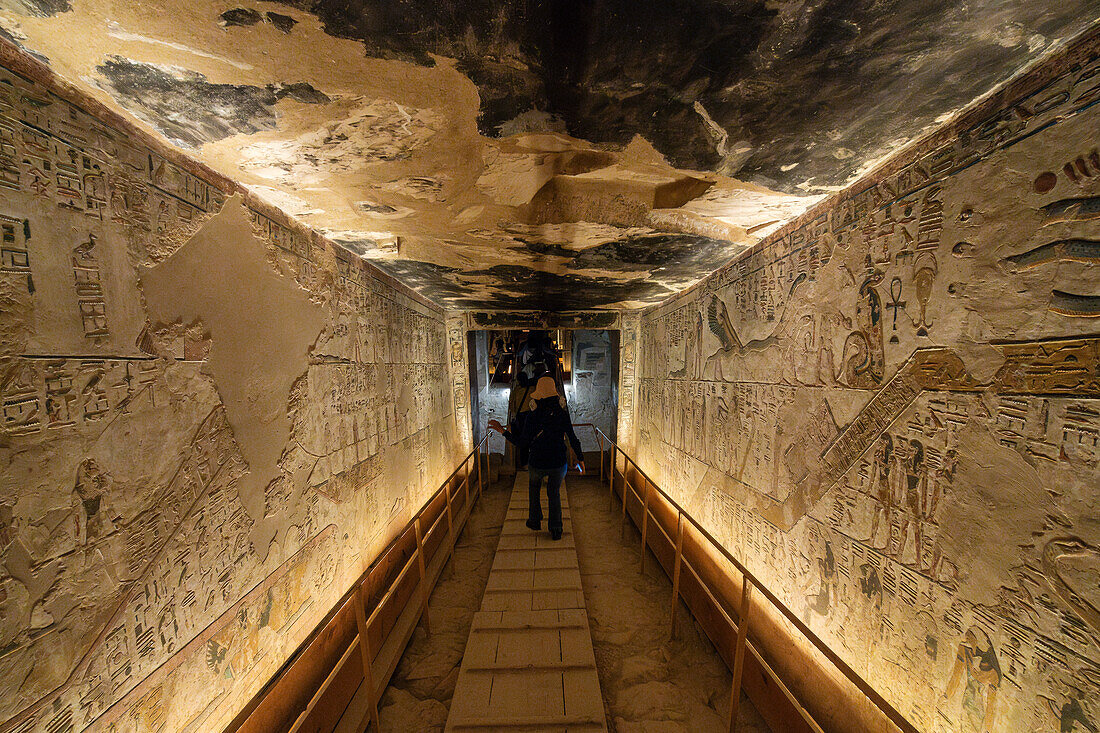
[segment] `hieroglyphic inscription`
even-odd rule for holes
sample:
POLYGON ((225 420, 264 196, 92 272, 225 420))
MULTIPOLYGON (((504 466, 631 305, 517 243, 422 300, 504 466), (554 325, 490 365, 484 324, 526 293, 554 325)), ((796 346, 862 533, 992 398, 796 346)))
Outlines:
POLYGON ((156 359, 59 359, 40 358, 11 360, 6 366, 0 385, 0 399, 3 405, 3 431, 9 435, 25 435, 50 429, 94 427, 112 412, 136 406, 135 401, 139 399, 151 406, 157 404, 158 387, 155 380, 162 372, 162 366, 156 359))
POLYGON ((157 259, 165 255, 165 248, 180 245, 208 215, 219 210, 225 199, 223 191, 143 146, 132 144, 128 135, 106 125, 51 90, 6 69, 0 68, 0 188, 30 194, 35 201, 52 203, 62 210, 76 212, 96 221, 119 222, 134 232, 153 236, 155 241, 144 243, 150 257, 157 259))
POLYGON ((462 315, 448 317, 446 321, 448 361, 451 378, 455 421, 464 445, 472 446, 472 420, 470 412, 470 393, 468 355, 466 340, 466 321, 462 315))
POLYGON ((108 335, 108 326, 105 296, 101 279, 100 266, 94 251, 96 243, 95 235, 90 235, 87 241, 78 245, 73 250, 72 261, 78 309, 86 339, 100 340, 108 335))
POLYGON ((641 467, 705 519, 703 523, 921 730, 1007 733, 1018 730, 1091 730, 1100 720, 1100 599, 1091 580, 1100 566, 1094 486, 1100 461, 1100 334, 1095 333, 1100 166, 1092 155, 1100 95, 1100 32, 1066 50, 1057 69, 1035 69, 929 142, 829 200, 741 256, 689 293, 643 313, 636 431, 641 467))
POLYGON ((0 215, 0 271, 12 273, 30 273, 30 259, 27 247, 27 242, 30 238, 30 224, 28 219, 19 219, 0 215))
POLYGON ((206 362, 224 346, 204 320, 163 324, 149 318, 139 268, 169 257, 221 211, 231 185, 142 137, 97 120, 53 88, 0 67, 0 285, 5 304, 0 324, 0 440, 10 452, 0 484, 0 616, 21 621, 3 626, 5 677, 0 698, 0 730, 38 733, 90 729, 141 731, 222 729, 323 617, 370 558, 459 460, 446 334, 440 311, 400 289, 374 268, 259 203, 250 211, 253 231, 279 273, 289 272, 316 302, 325 302, 329 319, 284 407, 294 426, 278 466, 280 474, 257 500, 242 489, 248 470, 215 375, 206 362), (336 536, 351 538, 348 563, 341 562, 336 536), (273 542, 256 541, 262 522, 273 542))
POLYGON ((637 376, 637 367, 639 346, 640 319, 636 316, 624 315, 621 320, 619 381, 618 392, 619 414, 616 434, 626 450, 633 450, 634 446, 638 381, 637 376))

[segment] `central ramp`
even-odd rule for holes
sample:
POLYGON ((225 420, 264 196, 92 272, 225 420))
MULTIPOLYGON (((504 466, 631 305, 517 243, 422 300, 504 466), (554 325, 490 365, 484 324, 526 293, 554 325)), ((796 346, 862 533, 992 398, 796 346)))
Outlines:
POLYGON ((475 615, 447 720, 446 731, 606 731, 606 719, 596 668, 578 564, 566 487, 562 485, 563 537, 552 541, 547 530, 535 532, 525 527, 528 503, 528 473, 518 472, 480 611, 475 615))

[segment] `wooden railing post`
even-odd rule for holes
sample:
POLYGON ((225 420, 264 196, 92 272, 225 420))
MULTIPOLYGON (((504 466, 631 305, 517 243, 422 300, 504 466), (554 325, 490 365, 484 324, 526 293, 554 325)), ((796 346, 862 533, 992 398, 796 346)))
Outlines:
POLYGON ((368 711, 375 731, 381 731, 373 670, 373 654, 371 649, 365 611, 365 605, 366 599, 363 594, 363 586, 360 585, 352 601, 355 608, 361 654, 363 663, 364 685, 367 692, 368 711))
POLYGON ((645 567, 647 544, 647 533, 649 513, 649 504, 651 483, 647 478, 643 477, 644 492, 643 503, 643 513, 641 535, 640 571, 643 575, 645 571, 645 567))
POLYGON ((742 590, 735 646, 730 708, 729 729, 730 733, 736 733, 739 708, 744 657, 749 623, 750 600, 752 585, 747 575, 743 575, 742 590))
POLYGON ((424 557, 422 528, 421 525, 421 515, 418 514, 415 520, 415 531, 417 547, 418 563, 420 576, 419 583, 421 599, 422 615, 426 631, 429 635, 431 631, 428 604, 426 565, 424 557))
MULTIPOLYGON (((481 444, 477 448, 477 462, 476 460, 478 475, 478 488, 477 495, 479 499, 483 490, 483 473, 481 455, 481 444)), ((483 440, 483 444, 487 441, 483 440)), ((486 459, 486 465, 488 462, 486 459)))
POLYGON ((621 474, 622 479, 621 490, 622 507, 620 535, 621 540, 625 538, 626 520, 626 502, 629 483, 627 475, 627 462, 625 454, 623 454, 624 460, 623 470, 621 474))
MULTIPOLYGON (((733 665, 733 679, 728 723, 731 731, 736 729, 752 597, 754 589, 798 631, 809 641, 818 652, 867 697, 869 701, 891 721, 901 733, 919 733, 916 728, 805 623, 764 585, 759 583, 745 567, 711 534, 670 496, 647 477, 628 454, 605 434, 609 456, 609 510, 613 509, 616 478, 621 476, 621 539, 625 538, 628 490, 633 492, 643 508, 641 569, 644 574, 647 545, 649 508, 652 492, 656 491, 677 515, 676 557, 673 573, 673 593, 670 617, 670 639, 675 636, 679 596, 679 580, 684 562, 684 524, 689 523, 698 537, 723 556, 742 576, 741 613, 736 625, 730 615, 720 608, 721 614, 736 631, 733 665), (629 471, 632 465, 639 480, 647 481, 644 495, 631 484, 629 471), (624 459, 621 472, 618 465, 620 456, 624 459)), ((779 676, 762 660, 763 672, 776 682, 811 730, 822 731, 813 717, 785 686, 779 676)))
POLYGON ((604 465, 605 453, 604 442, 600 432, 597 431, 596 435, 600 452, 600 478, 601 484, 604 479, 604 465))
MULTIPOLYGON (((446 501, 446 508, 448 528, 448 557, 453 559, 454 548, 456 539, 454 535, 453 523, 452 498, 450 489, 448 487, 444 489, 446 501)), ((454 564, 450 562, 451 566, 451 577, 453 577, 454 569, 454 564)), ((467 506, 469 502, 467 495, 467 506)))
POLYGON ((469 482, 469 472, 467 475, 463 483, 464 489, 464 501, 466 506, 471 506, 470 511, 472 511, 469 482))
POLYGON ((611 447, 611 461, 609 465, 609 513, 613 507, 614 491, 614 464, 617 447, 613 445, 611 447))
POLYGON ((678 512, 678 514, 675 556, 673 574, 673 585, 670 618, 670 630, 669 639, 672 640, 675 636, 676 617, 679 599, 679 588, 681 568, 683 553, 683 516, 682 512, 678 512))

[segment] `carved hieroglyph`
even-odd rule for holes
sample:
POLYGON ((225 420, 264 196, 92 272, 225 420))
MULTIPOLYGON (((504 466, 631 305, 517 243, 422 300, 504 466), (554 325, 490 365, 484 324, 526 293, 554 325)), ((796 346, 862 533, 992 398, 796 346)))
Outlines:
POLYGON ((462 456, 442 313, 394 287, 355 257, 318 237, 194 174, 135 136, 92 117, 48 87, 0 68, 0 615, 0 731, 219 731, 264 684, 462 456))
POLYGON ((625 313, 622 319, 619 377, 619 404, 617 430, 617 440, 624 449, 633 454, 636 447, 636 411, 638 382, 637 361, 640 338, 640 317, 634 313, 625 313))
POLYGON ((452 386, 453 396, 455 428, 464 446, 469 450, 472 449, 472 422, 470 400, 471 394, 466 325, 466 320, 463 314, 455 314, 447 317, 446 322, 448 358, 448 368, 452 386))
POLYGON ((637 418, 638 451, 643 469, 670 490, 822 637, 922 731, 1090 731, 1100 726, 1100 370, 1100 108, 1100 34, 1093 34, 1016 82, 980 115, 968 114, 945 135, 811 211, 684 295, 643 315, 637 418))

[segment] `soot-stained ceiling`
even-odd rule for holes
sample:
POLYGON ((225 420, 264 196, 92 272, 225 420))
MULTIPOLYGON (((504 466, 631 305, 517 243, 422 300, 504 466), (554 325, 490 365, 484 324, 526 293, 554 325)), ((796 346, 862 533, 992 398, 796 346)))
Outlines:
POLYGON ((635 307, 656 302, 691 283, 958 109, 1097 17, 1095 0, 1049 3, 928 0, 560 0, 516 2, 509 0, 165 0, 159 3, 118 3, 108 0, 0 0, 0 35, 40 58, 63 77, 360 255, 447 307, 517 309, 635 307))

